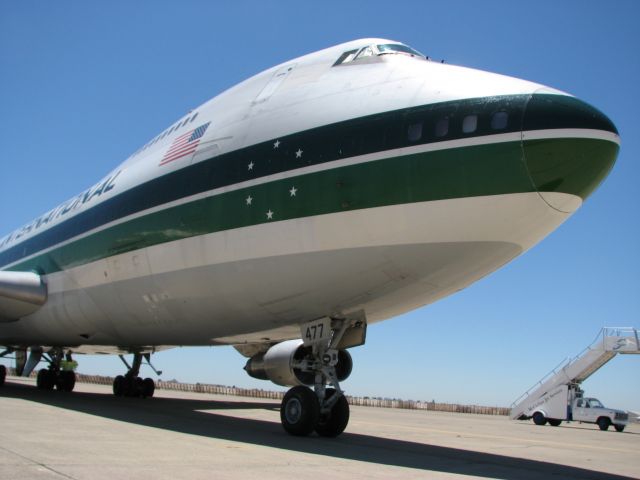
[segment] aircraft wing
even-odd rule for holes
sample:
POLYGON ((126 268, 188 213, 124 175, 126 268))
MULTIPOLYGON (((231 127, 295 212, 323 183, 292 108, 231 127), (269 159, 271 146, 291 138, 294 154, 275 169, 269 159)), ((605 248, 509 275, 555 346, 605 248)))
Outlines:
POLYGON ((33 313, 43 306, 47 299, 47 287, 40 275, 30 272, 22 272, 0 271, 0 323, 16 321, 25 316, 33 313))

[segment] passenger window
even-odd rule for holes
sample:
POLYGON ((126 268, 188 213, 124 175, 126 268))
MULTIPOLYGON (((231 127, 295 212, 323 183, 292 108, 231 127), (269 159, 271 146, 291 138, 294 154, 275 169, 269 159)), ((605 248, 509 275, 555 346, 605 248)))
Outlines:
POLYGON ((436 138, 437 137, 443 137, 448 134, 449 122, 448 116, 443 118, 439 119, 436 124, 435 131, 436 138))
POLYGON ((193 122, 196 118, 198 116, 198 112, 196 112, 192 117, 190 121, 191 122, 193 122))
POLYGON ((422 137, 423 124, 421 123, 417 123, 409 125, 408 129, 407 136, 409 142, 414 142, 419 141, 422 137))
POLYGON ((477 115, 468 115, 463 119, 463 123, 462 127, 463 133, 471 133, 475 131, 477 127, 477 122, 478 118, 477 115))
POLYGON ((508 113, 503 111, 494 113, 491 119, 491 128, 495 130, 506 129, 508 122, 508 113))

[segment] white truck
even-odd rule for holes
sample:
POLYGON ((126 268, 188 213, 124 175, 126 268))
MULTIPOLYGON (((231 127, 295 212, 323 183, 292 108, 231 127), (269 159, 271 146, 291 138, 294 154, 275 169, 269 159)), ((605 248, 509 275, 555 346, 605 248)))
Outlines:
POLYGON ((581 389, 574 385, 560 385, 529 406, 522 414, 519 419, 526 419, 531 418, 536 425, 544 425, 548 423, 553 426, 559 426, 563 420, 597 424, 600 430, 606 430, 613 425, 616 431, 623 432, 629 421, 629 416, 627 412, 604 407, 600 401, 595 398, 584 397, 581 389))
POLYGON ((640 354, 640 337, 637 329, 630 327, 604 327, 594 342, 574 358, 562 363, 513 402, 510 417, 515 420, 532 419, 538 425, 550 424, 557 427, 563 420, 595 423, 604 431, 612 425, 621 433, 629 422, 629 413, 606 408, 596 398, 585 398, 579 385, 618 354, 640 354))

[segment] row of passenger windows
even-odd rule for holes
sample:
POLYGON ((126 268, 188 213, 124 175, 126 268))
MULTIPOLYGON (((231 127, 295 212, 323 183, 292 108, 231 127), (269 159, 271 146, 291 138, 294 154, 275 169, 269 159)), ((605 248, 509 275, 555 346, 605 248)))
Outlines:
MULTIPOLYGON (((492 130, 504 130, 508 125, 508 112, 500 111, 495 113, 491 116, 490 125, 492 130)), ((410 124, 408 127, 407 136, 409 142, 416 142, 422 139, 423 136, 424 122, 410 124)), ((478 114, 472 114, 464 117, 462 123, 462 132, 466 134, 474 133, 478 127, 478 114)), ((434 124, 434 135, 438 138, 445 137, 449 132, 450 121, 448 117, 442 117, 434 124)))

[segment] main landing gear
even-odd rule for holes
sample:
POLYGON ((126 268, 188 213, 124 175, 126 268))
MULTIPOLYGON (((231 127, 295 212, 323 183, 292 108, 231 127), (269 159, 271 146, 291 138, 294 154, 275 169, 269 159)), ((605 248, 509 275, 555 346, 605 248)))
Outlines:
POLYGON ((37 388, 43 390, 52 390, 56 388, 61 391, 68 392, 72 392, 75 386, 76 380, 76 376, 74 369, 77 364, 73 360, 70 352, 64 353, 62 349, 56 348, 49 352, 48 355, 42 355, 49 364, 49 367, 39 370, 36 381, 37 388))
POLYGON ((313 343, 310 353, 300 360, 294 360, 292 367, 308 374, 312 374, 314 379, 313 390, 308 387, 301 385, 291 388, 285 395, 282 402, 280 415, 283 428, 291 435, 300 436, 306 436, 315 431, 319 435, 325 437, 336 437, 344 431, 348 423, 350 414, 349 405, 339 384, 339 373, 335 370, 339 363, 340 354, 338 347, 345 332, 350 326, 350 322, 343 320, 333 320, 332 335, 328 341, 313 343))
POLYGON ((153 369, 156 374, 160 375, 162 372, 156 370, 150 363, 150 354, 135 353, 133 362, 130 366, 122 354, 119 356, 128 369, 127 374, 117 376, 113 382, 113 391, 114 395, 124 397, 130 397, 149 398, 153 397, 155 390, 155 382, 150 378, 143 379, 138 375, 143 358, 146 359, 148 365, 153 369))

